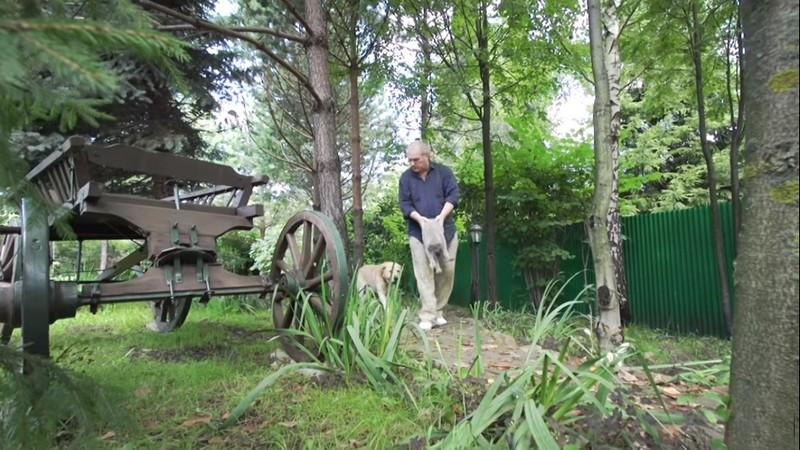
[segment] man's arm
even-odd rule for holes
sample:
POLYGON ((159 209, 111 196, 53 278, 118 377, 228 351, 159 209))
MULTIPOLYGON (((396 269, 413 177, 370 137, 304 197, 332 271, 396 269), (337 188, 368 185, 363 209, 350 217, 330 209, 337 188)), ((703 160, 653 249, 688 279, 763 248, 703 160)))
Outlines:
POLYGON ((456 207, 460 198, 460 191, 454 175, 449 168, 446 170, 442 181, 443 185, 443 192, 445 199, 444 205, 440 213, 435 219, 443 222, 443 221, 456 207))
POLYGON ((400 208, 404 216, 412 219, 419 223, 423 217, 416 211, 414 206, 410 187, 406 178, 402 176, 399 183, 399 198, 400 208))

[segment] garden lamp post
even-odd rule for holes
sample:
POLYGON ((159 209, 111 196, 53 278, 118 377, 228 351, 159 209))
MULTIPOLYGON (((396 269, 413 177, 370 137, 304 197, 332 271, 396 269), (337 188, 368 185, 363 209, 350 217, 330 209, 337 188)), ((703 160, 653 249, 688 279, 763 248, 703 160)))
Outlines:
POLYGON ((471 281, 471 295, 470 304, 477 304, 480 295, 479 292, 479 246, 482 235, 482 227, 477 224, 472 224, 469 230, 470 241, 472 246, 472 258, 471 281))

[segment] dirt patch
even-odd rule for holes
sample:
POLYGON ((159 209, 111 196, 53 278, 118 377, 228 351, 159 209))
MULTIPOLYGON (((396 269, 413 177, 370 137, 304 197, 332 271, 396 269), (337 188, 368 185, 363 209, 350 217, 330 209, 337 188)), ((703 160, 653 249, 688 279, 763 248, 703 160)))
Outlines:
POLYGON ((257 329, 250 329, 228 325, 224 325, 224 329, 226 334, 238 340, 247 340, 259 338, 270 338, 276 335, 278 333, 273 329, 269 328, 257 329))
POLYGON ((70 327, 69 333, 74 335, 91 334, 111 334, 115 332, 114 328, 108 325, 81 324, 74 326, 70 327))
POLYGON ((229 347, 215 346, 204 346, 202 347, 189 347, 177 349, 162 349, 132 348, 126 355, 132 358, 147 358, 157 360, 163 362, 174 362, 197 361, 211 359, 223 359, 230 358, 236 354, 235 349, 229 347))

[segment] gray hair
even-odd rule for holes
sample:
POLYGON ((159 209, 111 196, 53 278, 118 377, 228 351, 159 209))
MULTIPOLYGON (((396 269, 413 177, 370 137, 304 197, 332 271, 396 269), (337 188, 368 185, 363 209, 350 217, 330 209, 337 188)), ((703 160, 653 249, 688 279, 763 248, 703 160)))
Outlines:
POLYGON ((433 154, 432 149, 430 145, 421 140, 418 139, 413 142, 407 146, 406 151, 406 155, 412 151, 419 151, 423 155, 427 156, 432 159, 433 154))

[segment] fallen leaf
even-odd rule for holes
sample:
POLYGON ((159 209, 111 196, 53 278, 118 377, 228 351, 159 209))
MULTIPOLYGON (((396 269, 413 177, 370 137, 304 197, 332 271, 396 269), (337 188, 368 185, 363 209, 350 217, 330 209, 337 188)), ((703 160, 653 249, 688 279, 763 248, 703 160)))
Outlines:
POLYGON ((667 425, 663 427, 663 429, 664 433, 673 438, 680 436, 681 432, 680 427, 679 427, 675 425, 667 425))
POLYGON ((106 440, 113 439, 116 435, 114 431, 108 431, 99 438, 101 440, 106 440))
POLYGON ((672 379, 673 377, 659 373, 654 373, 653 376, 655 383, 659 385, 669 383, 672 379))
POLYGON ((204 413, 200 413, 194 415, 190 417, 182 423, 182 427, 191 427, 199 425, 206 425, 210 423, 213 417, 209 414, 204 413))
POLYGON ((135 396, 139 398, 141 398, 147 395, 153 391, 153 388, 147 385, 138 388, 135 392, 135 396))
POLYGON ((638 381, 638 378, 634 375, 629 372, 624 370, 625 369, 621 369, 619 372, 619 378, 624 381, 628 383, 633 383, 638 381))
POLYGON ((221 420, 223 421, 227 420, 230 416, 230 412, 226 412, 222 415, 221 420))
POLYGON ((678 389, 677 389, 671 386, 661 387, 661 392, 670 397, 676 400, 681 393, 678 389))
POLYGON ((495 362, 497 363, 492 363, 488 365, 488 367, 493 368, 504 370, 515 368, 516 366, 512 364, 504 362, 495 362))
POLYGON ((222 445, 225 443, 225 439, 221 437, 217 436, 216 436, 209 438, 208 443, 210 445, 222 445))
POLYGON ((278 425, 288 428, 292 428, 296 427, 298 423, 295 421, 288 421, 284 422, 279 422, 278 425))
POLYGON ((158 427, 159 426, 159 422, 155 420, 151 419, 150 419, 143 422, 143 426, 147 429, 153 429, 158 427))
POLYGON ((350 441, 350 446, 353 448, 360 448, 364 446, 365 445, 365 441, 364 440, 352 439, 350 441))

